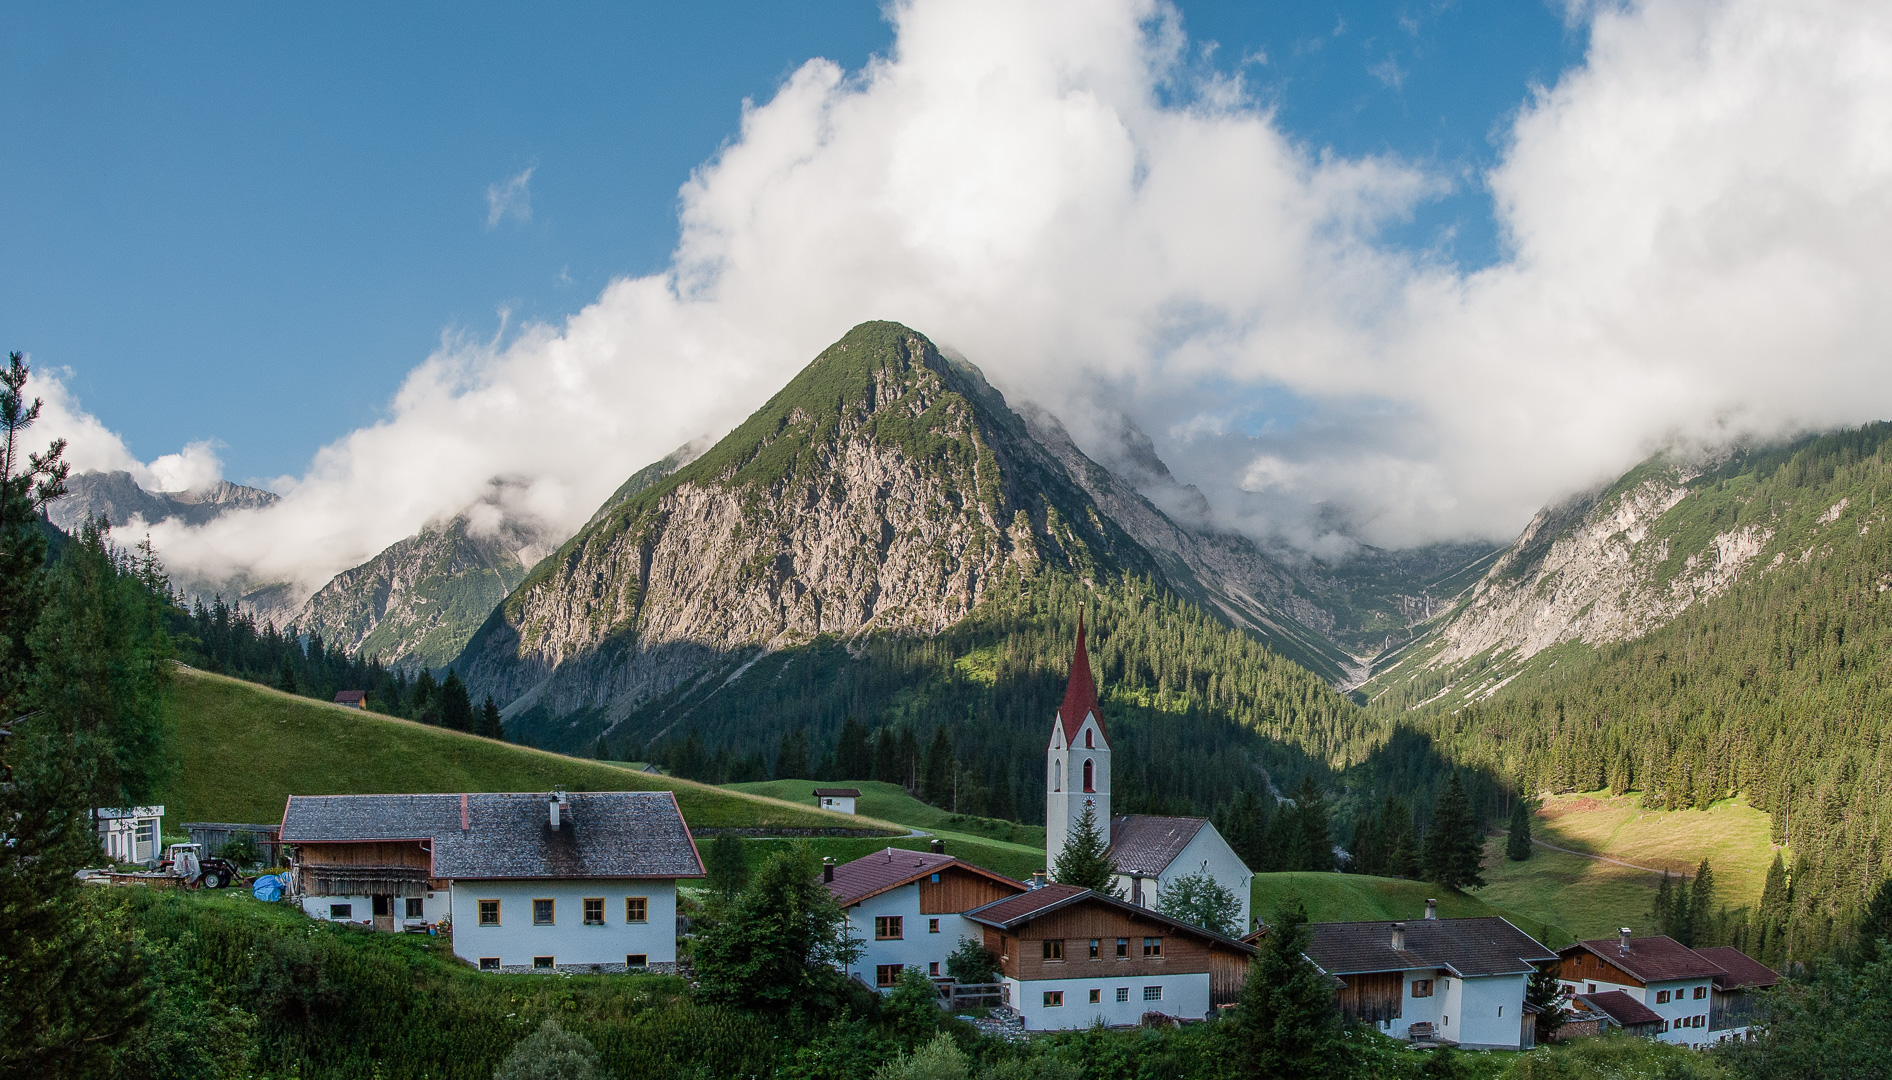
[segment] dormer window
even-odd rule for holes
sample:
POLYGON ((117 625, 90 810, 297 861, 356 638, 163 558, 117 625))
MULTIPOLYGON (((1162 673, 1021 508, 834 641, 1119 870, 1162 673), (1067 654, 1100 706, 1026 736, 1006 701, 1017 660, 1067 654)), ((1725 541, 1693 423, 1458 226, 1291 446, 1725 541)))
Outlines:
POLYGON ((1088 750, 1094 748, 1094 729, 1086 728, 1085 733, 1085 746, 1088 750))

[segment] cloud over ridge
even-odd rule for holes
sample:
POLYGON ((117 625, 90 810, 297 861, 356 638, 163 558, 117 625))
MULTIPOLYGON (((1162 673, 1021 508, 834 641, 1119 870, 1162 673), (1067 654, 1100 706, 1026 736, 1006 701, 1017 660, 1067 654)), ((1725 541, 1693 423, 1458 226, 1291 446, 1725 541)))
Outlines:
MULTIPOLYGON (((1107 461, 1123 415, 1145 429, 1181 479, 1201 486, 1225 524, 1321 552, 1513 532, 1540 503, 1619 472, 1657 447, 1865 421, 1892 411, 1892 10, 1868 3, 1660 0, 1589 7, 1586 60, 1521 105, 1489 184, 1510 255, 1471 274, 1382 243, 1378 235, 1448 183, 1399 159, 1340 157, 1291 141, 1232 73, 1201 70, 1176 12, 1151 0, 1019 3, 914 0, 894 7, 895 48, 856 73, 817 58, 791 73, 769 101, 745 105, 740 132, 682 188, 680 242, 668 272, 616 281, 562 325, 528 325, 504 342, 449 338, 409 375, 380 422, 344 435, 280 485, 283 501, 196 529, 160 527, 152 535, 173 566, 203 574, 228 569, 309 589, 431 521, 484 501, 561 534, 577 527, 627 474, 702 433, 726 431, 855 322, 900 319, 977 362, 1000 389, 1058 411, 1084 446, 1107 461)), ((80 465, 130 456, 75 406, 64 410, 80 465)), ((145 472, 197 476, 215 456, 202 446, 145 472)))

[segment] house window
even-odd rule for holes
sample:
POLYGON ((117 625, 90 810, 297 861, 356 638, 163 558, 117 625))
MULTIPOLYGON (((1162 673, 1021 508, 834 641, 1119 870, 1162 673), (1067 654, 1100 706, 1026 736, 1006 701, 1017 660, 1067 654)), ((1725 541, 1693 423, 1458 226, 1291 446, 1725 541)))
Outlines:
POLYGON ((1129 987, 1118 987, 1115 992, 1115 1000, 1120 1003, 1129 1001, 1129 987))
POLYGON ((542 898, 532 900, 533 925, 553 925, 555 921, 555 900, 542 898))
POLYGON ((582 902, 583 924, 588 925, 605 925, 604 898, 585 898, 582 902))
POLYGON ((937 918, 930 918, 928 921, 928 934, 936 934, 940 932, 940 920, 937 918))
POLYGON ((1497 1014, 1501 1018, 1503 1015, 1504 1006, 1499 1004, 1497 1014))
POLYGON ((1666 990, 1658 991, 1656 999, 1657 1003, 1668 1003, 1671 999, 1671 992, 1666 990))
POLYGON ((534 969, 547 970, 556 968, 554 956, 535 956, 533 959, 533 965, 534 969))
POLYGON ((1666 1020, 1661 1022, 1660 1033, 1666 1033, 1670 1031, 1670 1022, 1666 1020))
POLYGON ((1047 961, 1063 961, 1063 939, 1044 939, 1042 943, 1043 959, 1047 961))
POLYGON ((1159 985, 1153 986, 1144 986, 1142 997, 1144 1001, 1160 1001, 1163 997, 1163 987, 1159 985))
POLYGON ((352 904, 330 904, 330 919, 346 920, 352 918, 352 904))
POLYGON ((1699 1000, 1706 997, 1708 989, 1706 986, 1696 986, 1693 992, 1693 998, 1699 1000))
POLYGON ((500 926, 500 901, 496 899, 478 900, 478 913, 477 920, 479 926, 500 926))
POLYGON ((940 974, 940 962, 933 961, 928 963, 928 973, 930 977, 938 977, 940 974))
POLYGON ((1047 991, 1043 993, 1043 1007, 1061 1007, 1063 1003, 1063 995, 1062 991, 1047 991))
POLYGON ((1442 1026, 1449 1026, 1450 1022, 1450 1018, 1449 1015, 1445 1015, 1442 1019, 1442 1026))
POLYGON ((496 971, 500 969, 501 961, 499 957, 483 957, 479 959, 479 969, 485 971, 496 971))
POLYGON ((1146 959, 1151 958, 1162 958, 1162 937, 1144 937, 1143 942, 1143 955, 1146 959))
POLYGON ((648 962, 647 954, 627 954, 626 959, 626 964, 627 968, 642 968, 647 966, 648 962))
POLYGON ((1411 985, 1411 997, 1416 998, 1430 997, 1433 993, 1433 981, 1429 979, 1415 979, 1411 985))
POLYGON ((648 899, 644 897, 626 897, 626 923, 644 923, 648 921, 648 899))
POLYGON ((877 916, 874 923, 876 940, 897 940, 903 938, 903 916, 877 916))
POLYGON ((1089 939, 1088 952, 1088 958, 1093 961, 1101 959, 1101 939, 1089 939))
POLYGON ((1092 760, 1086 758, 1083 768, 1083 791, 1088 793, 1095 791, 1094 782, 1094 768, 1092 760))
POLYGON ((1102 993, 1101 989, 1091 989, 1089 992, 1088 1003, 1093 1004, 1100 1004, 1102 1000, 1102 993))
POLYGON ((424 901, 416 896, 405 899, 405 917, 409 919, 415 919, 424 917, 424 901))
POLYGON ((1128 959, 1129 955, 1130 939, 1119 937, 1116 943, 1116 959, 1128 959))
POLYGON ((1589 995, 1593 995, 1597 993, 1596 983, 1587 983, 1585 993, 1589 995))
POLYGON ((876 986, 883 988, 894 986, 904 968, 902 964, 886 964, 876 966, 876 986))

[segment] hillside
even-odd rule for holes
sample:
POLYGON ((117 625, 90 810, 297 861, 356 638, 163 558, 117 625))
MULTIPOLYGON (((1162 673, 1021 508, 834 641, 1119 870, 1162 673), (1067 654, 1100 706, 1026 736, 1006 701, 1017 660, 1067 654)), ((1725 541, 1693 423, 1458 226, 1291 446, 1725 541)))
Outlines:
POLYGON ((1791 845, 1792 900, 1773 914, 1775 939, 1794 955, 1812 955, 1840 940, 1858 907, 1892 869, 1892 688, 1883 661, 1892 651, 1892 535, 1876 497, 1887 484, 1887 423, 1734 456, 1685 476, 1659 460, 1624 478, 1570 525, 1530 533, 1481 586, 1486 596, 1515 590, 1498 579, 1514 571, 1537 582, 1544 618, 1563 608, 1552 579, 1523 568, 1555 564, 1572 536, 1602 537, 1596 553, 1564 564, 1594 569, 1619 554, 1636 573, 1613 618, 1627 639, 1604 633, 1600 600, 1574 623, 1596 628, 1597 644, 1576 633, 1546 635, 1538 652, 1528 640, 1507 636, 1462 659, 1427 664, 1450 653, 1454 629, 1484 625, 1476 599, 1451 618, 1438 637, 1377 682, 1375 713, 1428 734, 1453 758, 1522 780, 1531 790, 1639 792, 1646 807, 1706 809, 1737 794, 1770 817, 1770 839, 1791 845), (1636 523, 1620 535, 1603 533, 1597 513, 1636 523), (1652 609, 1635 598, 1658 598, 1670 608, 1652 609))
MULTIPOLYGON (((1354 874, 1291 872, 1256 874, 1251 886, 1252 911, 1263 921, 1271 921, 1284 903, 1297 898, 1305 905, 1311 922, 1417 919, 1423 918, 1426 899, 1438 900, 1438 915, 1443 918, 1506 917, 1522 929, 1550 945, 1544 924, 1527 921, 1512 912, 1492 904, 1482 892, 1476 894, 1456 893, 1425 882, 1354 874)), ((1558 928, 1553 924, 1547 929, 1551 937, 1558 937, 1558 928)))
POLYGON ((884 823, 635 771, 623 766, 568 757, 306 699, 239 680, 183 668, 178 670, 166 711, 175 727, 180 769, 162 799, 171 829, 187 821, 279 822, 288 795, 373 793, 549 790, 561 784, 572 790, 673 790, 691 827, 855 828, 885 826, 892 832, 905 831, 884 823))

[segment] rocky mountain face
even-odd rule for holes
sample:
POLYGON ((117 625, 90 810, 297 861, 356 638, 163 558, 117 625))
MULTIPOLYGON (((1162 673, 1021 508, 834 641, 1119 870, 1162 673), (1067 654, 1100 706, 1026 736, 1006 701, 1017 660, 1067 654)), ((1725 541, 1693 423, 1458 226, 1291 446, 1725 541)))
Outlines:
POLYGON ((279 498, 272 492, 223 481, 198 491, 150 492, 139 486, 128 471, 94 472, 77 474, 68 478, 68 495, 48 506, 48 517, 67 533, 76 532, 87 519, 105 516, 112 524, 122 526, 136 516, 149 525, 176 517, 191 525, 202 525, 228 511, 269 506, 279 498))
POLYGON ((971 366, 947 359, 923 336, 895 323, 867 323, 830 347, 744 424, 675 474, 615 502, 532 572, 470 641, 461 664, 476 693, 492 693, 513 714, 540 707, 554 716, 590 709, 617 716, 647 698, 763 650, 883 629, 932 635, 961 619, 1007 576, 1053 569, 1085 577, 1128 571, 1165 579, 1148 552, 1109 518, 971 366))
MULTIPOLYGON (((1870 530, 1877 519, 1863 520, 1853 495, 1817 496, 1785 468, 1806 441, 1792 445, 1734 452, 1715 459, 1692 460, 1657 454, 1611 484, 1541 510, 1463 599, 1431 632, 1374 678, 1375 690, 1425 681, 1438 684, 1438 693, 1477 699, 1493 694, 1541 655, 1571 642, 1596 646, 1642 638, 1692 608, 1791 561, 1802 564, 1831 552, 1819 537, 1836 529, 1870 530)), ((1876 496, 1866 491, 1866 517, 1876 515, 1876 496)))

